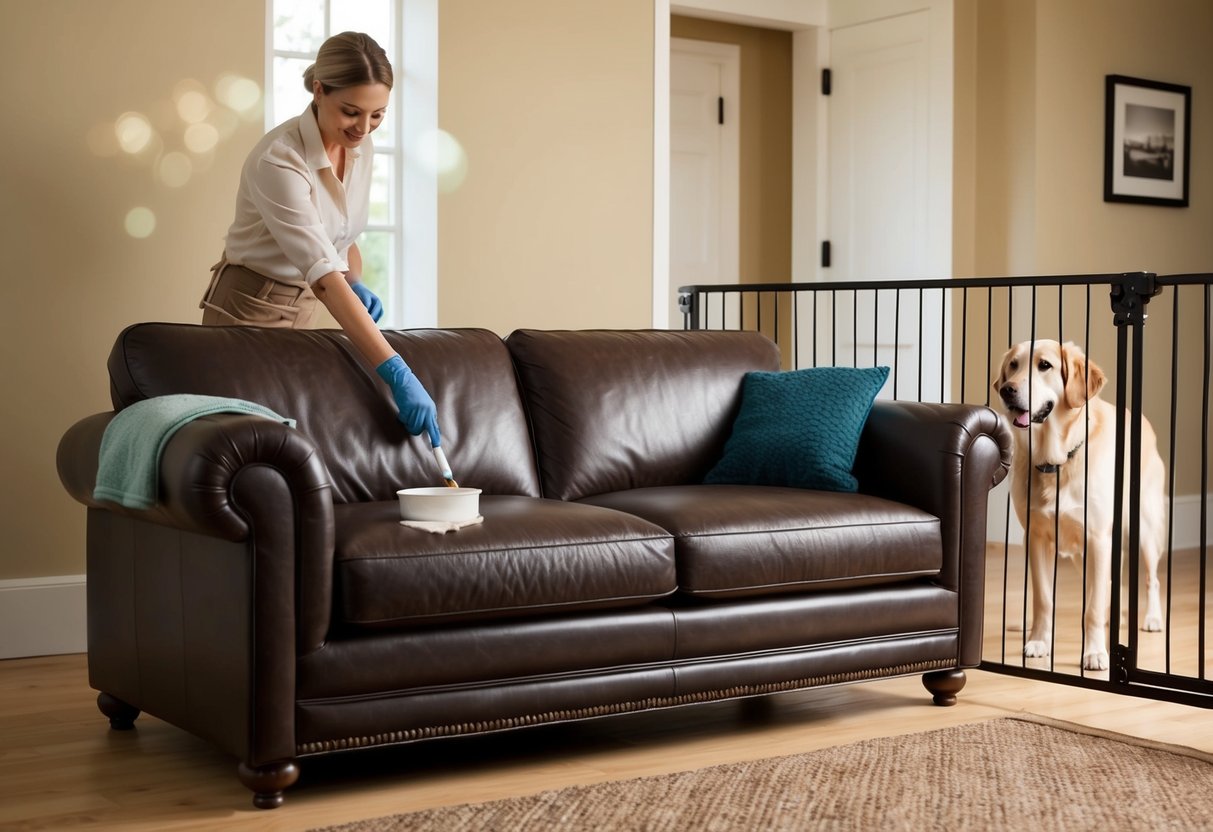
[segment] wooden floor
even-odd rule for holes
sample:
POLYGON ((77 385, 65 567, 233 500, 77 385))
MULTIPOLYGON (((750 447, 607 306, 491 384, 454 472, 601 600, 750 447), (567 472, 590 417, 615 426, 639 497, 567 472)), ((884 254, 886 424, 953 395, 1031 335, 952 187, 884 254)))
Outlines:
MULTIPOLYGON (((1021 547, 990 544, 987 551, 986 595, 983 657, 988 661, 1070 675, 1106 680, 1108 672, 1083 671, 1080 664, 1083 651, 1082 566, 1062 558, 1057 565, 1056 576, 1053 653, 1048 657, 1026 659, 1022 657, 1025 627, 1031 625, 1031 595, 1025 583, 1026 563, 1021 547), (1025 606, 1030 612, 1025 620, 1025 606)), ((1146 632, 1130 626, 1127 613, 1129 601, 1126 578, 1122 591, 1125 613, 1121 618, 1120 642, 1128 644, 1131 636, 1137 639, 1137 667, 1142 670, 1200 678, 1213 677, 1213 575, 1206 575, 1202 588, 1199 553, 1195 549, 1175 552, 1170 564, 1165 557, 1159 568, 1160 592, 1165 624, 1162 632, 1146 632), (1204 642, 1200 641, 1202 590, 1205 602, 1204 642)), ((1145 575, 1139 581, 1137 621, 1144 617, 1146 602, 1145 575)))
MULTIPOLYGON (((0 661, 0 830, 67 829, 142 830, 298 830, 444 805, 517 796, 565 786, 692 769, 720 763, 796 753, 875 737, 927 730, 1023 712, 1051 717, 1213 753, 1213 711, 974 670, 955 707, 933 707, 917 676, 781 695, 747 702, 720 703, 507 733, 491 738, 453 739, 304 761, 300 781, 288 791, 283 808, 257 811, 235 776, 235 761, 173 727, 143 714, 132 732, 110 732, 87 683, 85 656, 73 655, 0 661)), ((996 660, 1005 645, 1009 663, 1021 663, 1022 629, 1013 613, 1003 629, 1001 602, 1002 565, 992 553, 985 657, 996 660)), ((1172 634, 1142 634, 1186 656, 1196 642, 1196 629, 1187 623, 1192 593, 1177 594, 1172 634)), ((1057 669, 1077 673, 1077 647, 1059 631, 1057 669)), ((1059 587, 1059 616, 1073 618, 1077 595, 1067 584, 1059 587)), ((1190 587, 1192 578, 1177 556, 1175 587, 1190 587)), ((1022 594, 1022 573, 1010 583, 1022 594)))

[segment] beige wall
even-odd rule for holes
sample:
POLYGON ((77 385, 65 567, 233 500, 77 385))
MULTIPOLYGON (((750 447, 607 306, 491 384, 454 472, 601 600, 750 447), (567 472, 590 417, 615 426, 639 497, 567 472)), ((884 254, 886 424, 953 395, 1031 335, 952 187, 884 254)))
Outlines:
POLYGON ((1213 5, 1205 0, 1165 0, 1151 4, 1118 0, 958 0, 957 54, 966 55, 965 36, 975 40, 976 92, 958 83, 957 124, 973 119, 977 147, 975 173, 976 219, 968 228, 973 237, 975 273, 987 275, 1091 273, 1148 269, 1165 274, 1213 268, 1213 203, 1213 162, 1199 138, 1213 130, 1213 109, 1201 104, 1203 87, 1213 76, 1213 5), (1182 209, 1103 202, 1104 84, 1108 73, 1193 85, 1191 206, 1182 209))
POLYGON ((739 219, 739 273, 743 283, 791 281, 792 130, 792 40, 790 32, 677 16, 671 17, 671 37, 736 44, 740 47, 740 87, 741 109, 739 219))
POLYGON ((1124 271, 1147 268, 1161 274, 1213 269, 1213 145, 1213 108, 1209 107, 1213 71, 1213 4, 1206 0, 1160 0, 1146 4, 1132 0, 1037 0, 1036 23, 1036 167, 1038 187, 1035 216, 1038 270, 1045 272, 1124 271), (1193 86, 1191 206, 1183 209, 1103 202, 1104 76, 1112 73, 1193 86))
MULTIPOLYGON (((128 324, 144 320, 195 321, 209 265, 220 256, 242 158, 263 131, 260 111, 217 147, 207 169, 176 189, 158 183, 148 162, 93 153, 88 140, 91 127, 137 110, 159 122, 176 83, 190 77, 209 87, 226 71, 262 82, 265 14, 261 4, 244 0, 57 0, 6 4, 0 42, 5 78, 4 130, 0 132, 0 247, 6 254, 5 301, 0 305, 5 397, 0 412, 4 475, 0 483, 0 579, 83 573, 84 569, 84 510, 62 490, 55 472, 55 447, 66 428, 81 417, 110 407, 105 361, 117 333, 128 324), (138 241, 124 233, 124 216, 135 205, 153 209, 159 222, 152 236, 138 241)), ((170 113, 163 118, 166 149, 181 148, 181 123, 170 113)))
POLYGON ((463 146, 468 158, 467 176, 459 187, 439 197, 439 319, 443 326, 483 326, 505 334, 516 328, 648 327, 652 320, 652 216, 653 8, 650 0, 613 0, 609 3, 560 0, 443 0, 440 13, 439 124, 463 146))

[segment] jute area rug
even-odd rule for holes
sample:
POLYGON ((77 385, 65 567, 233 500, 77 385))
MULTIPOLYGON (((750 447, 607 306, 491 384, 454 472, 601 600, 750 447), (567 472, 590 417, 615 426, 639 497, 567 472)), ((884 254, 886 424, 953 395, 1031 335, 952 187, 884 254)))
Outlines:
POLYGON ((1213 828, 1213 755, 1035 717, 1012 717, 896 737, 873 739, 799 755, 722 765, 693 771, 568 788, 486 803, 453 806, 324 828, 323 832, 448 832, 452 830, 593 830, 671 830, 939 830, 972 829, 1056 830, 1203 829, 1213 828))

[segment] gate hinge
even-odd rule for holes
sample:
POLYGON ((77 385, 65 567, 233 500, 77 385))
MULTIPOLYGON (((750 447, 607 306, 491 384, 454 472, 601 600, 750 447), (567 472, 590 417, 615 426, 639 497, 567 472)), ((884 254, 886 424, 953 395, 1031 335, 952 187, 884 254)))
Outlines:
POLYGON ((831 266, 831 245, 830 241, 826 240, 821 242, 821 267, 828 268, 831 266))
POLYGON ((832 89, 832 74, 830 68, 823 68, 821 76, 821 91, 823 95, 827 96, 831 95, 832 89))
POLYGON ((1155 273, 1138 272, 1121 274, 1121 281, 1112 284, 1110 291, 1110 299, 1114 318, 1113 322, 1117 327, 1127 324, 1139 326, 1143 325, 1147 317, 1145 307, 1151 298, 1161 293, 1161 287, 1157 286, 1155 273))
POLYGON ((1130 675, 1130 652, 1128 646, 1121 644, 1112 645, 1110 657, 1110 666, 1109 679, 1119 684, 1128 684, 1130 675))

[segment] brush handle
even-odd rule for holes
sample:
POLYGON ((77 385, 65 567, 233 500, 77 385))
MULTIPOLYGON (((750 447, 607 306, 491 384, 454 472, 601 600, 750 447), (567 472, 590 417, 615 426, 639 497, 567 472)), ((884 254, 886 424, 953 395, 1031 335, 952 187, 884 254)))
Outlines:
POLYGON ((432 450, 441 472, 444 479, 453 479, 451 470, 443 449, 439 446, 433 446, 432 450))

